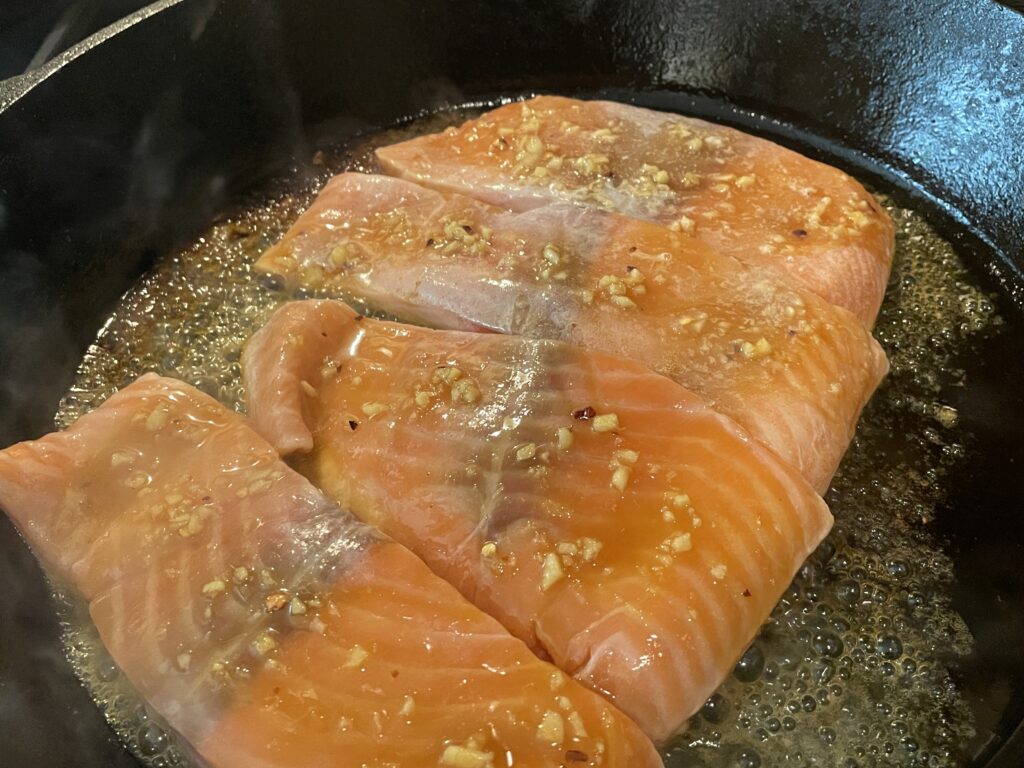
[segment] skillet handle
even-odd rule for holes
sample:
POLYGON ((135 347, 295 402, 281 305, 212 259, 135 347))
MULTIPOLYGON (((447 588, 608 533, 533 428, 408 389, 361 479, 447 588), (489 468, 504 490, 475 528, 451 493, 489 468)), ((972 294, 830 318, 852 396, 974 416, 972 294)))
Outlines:
POLYGON ((2 112, 37 84, 79 56, 139 22, 144 20, 155 14, 180 3, 185 0, 157 0, 101 29, 78 43, 58 53, 37 67, 20 75, 16 75, 0 81, 0 112, 2 112))

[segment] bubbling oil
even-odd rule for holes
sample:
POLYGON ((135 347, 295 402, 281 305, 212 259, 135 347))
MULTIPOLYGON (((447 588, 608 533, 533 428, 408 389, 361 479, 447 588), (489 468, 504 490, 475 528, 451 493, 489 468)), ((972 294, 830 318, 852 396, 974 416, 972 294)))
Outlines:
MULTIPOLYGON (((664 751, 665 765, 675 768, 706 766, 840 766, 862 768, 894 765, 939 767, 961 765, 974 728, 971 710, 954 681, 959 662, 971 651, 972 637, 951 604, 952 561, 928 526, 947 493, 946 477, 968 455, 971 439, 943 395, 969 382, 969 374, 952 365, 980 335, 996 332, 1001 323, 990 299, 971 277, 955 250, 916 213, 878 196, 897 225, 897 244, 893 275, 875 332, 890 358, 892 372, 863 415, 858 433, 826 497, 837 521, 833 532, 803 567, 760 634, 722 686, 664 751)), ((455 109, 314 157, 314 177, 282 181, 280 188, 212 227, 189 248, 158 263, 125 297, 88 351, 56 417, 61 429, 147 370, 184 380, 239 411, 245 411, 239 356, 246 339, 289 297, 256 277, 251 268, 261 253, 284 234, 329 176, 344 170, 373 171, 372 148, 463 121, 472 113, 455 109)), ((135 695, 104 649, 81 604, 63 600, 68 655, 117 733, 143 762, 155 768, 189 765, 187 751, 135 695)))

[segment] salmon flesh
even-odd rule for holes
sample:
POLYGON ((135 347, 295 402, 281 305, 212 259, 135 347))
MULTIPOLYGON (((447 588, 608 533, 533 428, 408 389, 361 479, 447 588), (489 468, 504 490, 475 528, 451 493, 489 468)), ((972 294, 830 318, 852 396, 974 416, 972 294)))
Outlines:
POLYGON ((102 640, 135 688, 211 768, 265 768, 384 765, 401 767, 496 768, 507 766, 661 766, 651 742, 623 714, 534 654, 435 575, 408 550, 345 513, 288 466, 242 417, 189 386, 147 374, 62 432, 0 451, 0 503, 53 574, 85 597, 102 640))
POLYGON ((678 730, 728 674, 806 558, 831 528, 832 518, 824 502, 800 474, 695 395, 634 361, 561 343, 501 335, 432 330, 363 318, 337 300, 288 303, 250 340, 242 356, 252 424, 283 454, 296 454, 295 466, 340 504, 410 548, 434 570, 540 654, 589 687, 605 695, 659 742, 678 730))
POLYGON ((354 298, 392 317, 447 329, 490 330, 569 342, 583 347, 631 356, 697 393, 802 472, 819 491, 825 490, 852 438, 860 412, 888 369, 885 353, 854 315, 762 267, 748 268, 694 238, 647 221, 564 203, 547 203, 523 213, 510 212, 458 194, 444 193, 386 176, 347 173, 334 177, 281 241, 263 254, 255 269, 281 278, 289 287, 354 298))
POLYGON ((861 185, 845 173, 763 139, 727 127, 695 119, 607 101, 583 101, 554 96, 543 96, 499 107, 458 127, 379 149, 376 156, 387 173, 450 192, 460 192, 506 208, 525 210, 556 200, 610 210, 659 223, 689 235, 746 264, 775 268, 834 304, 847 308, 870 326, 876 317, 889 275, 894 247, 894 228, 887 214, 861 185))

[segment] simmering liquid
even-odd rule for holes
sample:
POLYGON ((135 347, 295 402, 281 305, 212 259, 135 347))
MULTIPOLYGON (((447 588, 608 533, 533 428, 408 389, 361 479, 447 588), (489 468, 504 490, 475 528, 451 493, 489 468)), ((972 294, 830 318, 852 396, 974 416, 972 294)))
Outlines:
MULTIPOLYGON (((802 569, 758 637, 721 688, 664 751, 666 766, 959 766, 975 729, 971 706, 955 683, 958 665, 972 649, 972 635, 951 605, 952 561, 933 532, 931 522, 948 493, 950 472, 970 458, 972 438, 947 400, 953 388, 971 385, 970 373, 955 365, 984 334, 996 333, 1001 323, 989 297, 973 281, 956 252, 915 211, 898 208, 883 195, 880 199, 898 226, 894 273, 875 332, 890 358, 893 370, 864 413, 856 437, 826 498, 836 518, 835 530, 802 569)), ((288 296, 253 276, 251 265, 294 221, 330 175, 344 170, 373 171, 372 148, 462 121, 469 112, 454 111, 360 140, 314 158, 315 177, 283 181, 280 189, 214 226, 185 251, 165 258, 131 290, 98 334, 56 416, 61 429, 147 370, 187 381, 235 409, 245 411, 239 359, 245 341, 288 296)), ((102 647, 82 605, 63 600, 67 648, 74 664, 118 734, 150 766, 188 765, 187 755, 139 700, 102 647)))

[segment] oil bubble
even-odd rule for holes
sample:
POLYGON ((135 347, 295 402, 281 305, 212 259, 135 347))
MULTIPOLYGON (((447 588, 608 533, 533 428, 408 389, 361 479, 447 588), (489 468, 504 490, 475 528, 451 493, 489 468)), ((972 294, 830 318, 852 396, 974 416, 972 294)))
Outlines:
POLYGON ((746 650, 737 663, 733 672, 734 676, 739 680, 745 682, 753 682, 759 677, 764 670, 765 662, 764 655, 759 645, 755 642, 746 650))
POLYGON ((903 647, 901 642, 897 636, 887 635, 879 638, 876 645, 877 651, 883 658, 891 660, 899 658, 903 652, 903 647))
POLYGON ((811 641, 814 651, 820 655, 834 658, 842 655, 844 649, 844 645, 841 639, 834 633, 827 631, 815 634, 811 641))
POLYGON ((144 755, 150 756, 155 755, 163 751, 168 745, 168 739, 166 734, 160 727, 153 723, 147 723, 140 730, 138 734, 138 739, 139 751, 144 755))
POLYGON ((719 724, 724 721, 728 713, 728 703, 720 693, 716 693, 707 699, 700 712, 701 716, 710 723, 719 724))

